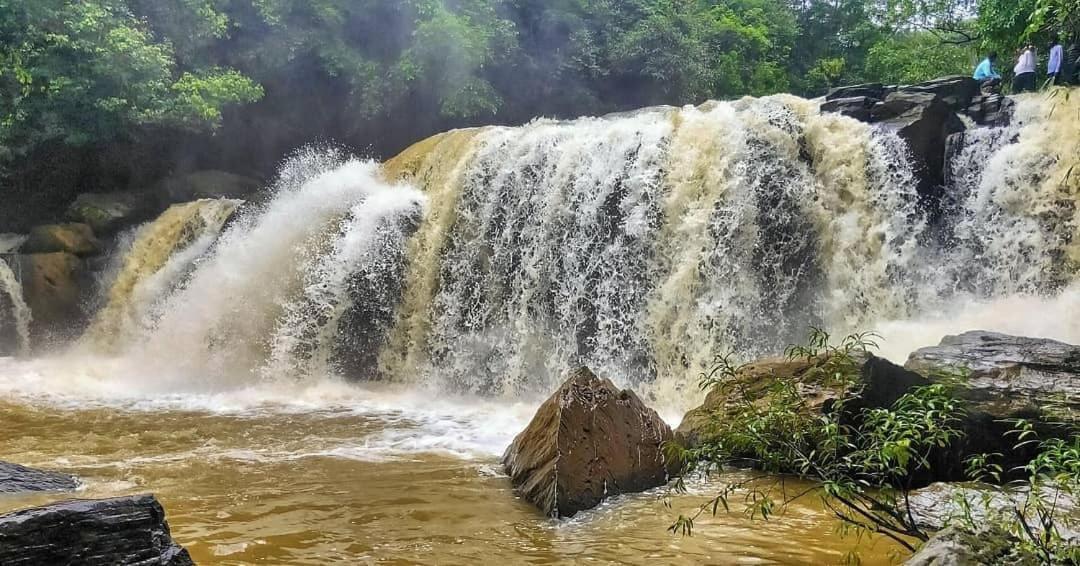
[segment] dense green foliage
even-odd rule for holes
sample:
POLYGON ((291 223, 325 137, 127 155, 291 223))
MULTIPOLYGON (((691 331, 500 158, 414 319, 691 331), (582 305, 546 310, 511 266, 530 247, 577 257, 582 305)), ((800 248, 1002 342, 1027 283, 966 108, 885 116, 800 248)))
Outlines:
POLYGON ((957 0, 339 0, 0 0, 0 182, 26 194, 38 194, 43 185, 81 184, 81 190, 122 188, 143 183, 179 165, 226 168, 254 175, 268 175, 285 152, 312 141, 334 141, 384 156, 441 129, 483 123, 519 123, 540 115, 562 117, 618 111, 647 105, 699 103, 707 99, 787 92, 818 96, 831 86, 862 81, 911 82, 972 69, 979 48, 1004 47, 1076 24, 1075 0, 986 0, 978 4, 957 0), (118 143, 153 157, 121 172, 97 162, 102 149, 118 143), (70 166, 67 176, 35 170, 43 163, 60 161, 70 166), (956 41, 958 29, 971 41, 956 41))
MULTIPOLYGON (((959 374, 939 375, 936 384, 912 389, 887 408, 855 408, 863 389, 860 361, 876 346, 874 334, 851 335, 834 345, 827 333, 814 329, 807 345, 790 347, 788 356, 811 364, 808 373, 798 379, 776 377, 766 391, 748 391, 739 377, 745 366, 734 366, 729 355, 719 357, 715 368, 701 378, 702 389, 719 389, 736 405, 727 409, 710 439, 692 450, 670 442, 666 447, 667 456, 683 463, 683 472, 675 490, 684 490, 686 477, 696 473, 714 476, 733 466, 750 466, 765 474, 753 473, 724 485, 717 495, 688 515, 680 515, 669 530, 691 535, 696 521, 703 513, 731 512, 731 500, 742 500, 747 516, 768 520, 783 513, 786 506, 806 497, 815 497, 844 524, 845 531, 886 536, 912 552, 932 535, 916 518, 909 495, 953 444, 962 439, 967 411, 951 390, 966 376, 959 374), (814 408, 803 385, 815 382, 830 392, 833 403, 825 410, 814 408), (810 489, 790 490, 786 475, 810 481, 810 489)), ((967 476, 984 484, 981 498, 972 500, 958 493, 952 524, 977 539, 986 564, 1080 564, 1080 549, 1069 541, 1066 531, 1075 527, 1068 511, 1061 508, 1061 495, 1080 496, 1080 433, 1068 441, 1057 438, 1039 441, 1034 424, 1021 420, 1013 423, 1017 450, 1037 444, 1036 457, 1023 467, 1009 471, 994 463, 1001 454, 977 454, 966 459, 967 476), (1017 478, 1008 485, 1001 485, 1008 475, 1017 478)))

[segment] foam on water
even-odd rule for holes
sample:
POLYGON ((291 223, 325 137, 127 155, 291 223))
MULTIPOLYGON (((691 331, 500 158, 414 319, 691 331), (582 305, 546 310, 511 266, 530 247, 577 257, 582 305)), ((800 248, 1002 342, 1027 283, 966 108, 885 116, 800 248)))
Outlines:
POLYGON ((220 450, 211 446, 192 453, 153 456, 181 461, 195 456, 260 461, 282 461, 315 457, 333 457, 369 461, 404 458, 411 454, 436 453, 464 459, 500 457, 517 432, 524 428, 540 400, 527 398, 517 402, 497 402, 396 385, 355 385, 333 377, 313 380, 263 382, 216 392, 156 392, 143 385, 153 376, 129 372, 122 359, 108 358, 89 359, 83 356, 22 360, 0 357, 0 400, 67 411, 103 410, 142 413, 185 413, 241 419, 301 417, 314 422, 357 418, 377 424, 367 433, 358 430, 347 438, 315 437, 306 446, 249 448, 220 450))

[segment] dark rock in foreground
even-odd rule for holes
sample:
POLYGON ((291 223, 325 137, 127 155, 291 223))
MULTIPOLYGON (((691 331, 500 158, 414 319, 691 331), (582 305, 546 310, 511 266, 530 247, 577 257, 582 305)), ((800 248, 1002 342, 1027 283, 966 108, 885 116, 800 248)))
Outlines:
POLYGON ((47 492, 53 492, 74 491, 78 486, 78 481, 74 477, 64 473, 40 470, 19 465, 0 461, 0 493, 47 492))
POLYGON ((1080 347, 1046 339, 1018 337, 989 332, 974 331, 955 336, 948 336, 937 346, 922 348, 911 355, 905 367, 935 380, 935 374, 961 371, 967 374, 960 384, 958 394, 969 403, 969 409, 1000 419, 1041 416, 1075 422, 1080 414, 1080 347))
POLYGON ((620 391, 610 380, 597 378, 587 367, 575 371, 553 396, 543 403, 526 429, 516 438, 504 457, 503 462, 514 486, 523 497, 551 516, 572 516, 579 511, 594 507, 607 497, 624 493, 639 492, 665 484, 668 479, 668 470, 662 452, 662 444, 673 437, 670 428, 630 390, 620 391))
POLYGON ((152 494, 101 500, 76 500, 14 512, 0 517, 0 564, 7 566, 54 564, 78 564, 84 566, 138 565, 143 566, 186 566, 194 564, 187 551, 172 540, 162 507, 152 494))

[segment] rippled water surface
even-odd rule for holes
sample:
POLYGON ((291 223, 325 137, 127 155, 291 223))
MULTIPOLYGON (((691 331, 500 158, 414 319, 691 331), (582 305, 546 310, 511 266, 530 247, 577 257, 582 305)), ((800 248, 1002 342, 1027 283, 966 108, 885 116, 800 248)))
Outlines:
MULTIPOLYGON (((617 499, 565 522, 546 519, 515 496, 498 466, 499 454, 529 419, 536 402, 514 404, 449 398, 435 394, 362 389, 326 383, 311 387, 269 388, 217 394, 126 397, 113 390, 107 400, 83 394, 78 397, 35 394, 32 387, 55 388, 41 372, 0 360, 0 459, 74 472, 86 482, 80 497, 101 497, 154 491, 165 505, 173 533, 200 564, 322 564, 331 563, 442 564, 601 563, 656 564, 838 564, 856 541, 835 534, 836 523, 814 506, 796 506, 785 516, 769 523, 753 522, 737 514, 704 519, 691 539, 666 532, 673 518, 704 500, 710 485, 695 485, 696 494, 679 496, 666 508, 660 492, 617 499)), ((887 564, 892 546, 882 541, 861 545, 863 564, 887 564)), ((67 496, 0 498, 0 510, 6 511, 67 496)))

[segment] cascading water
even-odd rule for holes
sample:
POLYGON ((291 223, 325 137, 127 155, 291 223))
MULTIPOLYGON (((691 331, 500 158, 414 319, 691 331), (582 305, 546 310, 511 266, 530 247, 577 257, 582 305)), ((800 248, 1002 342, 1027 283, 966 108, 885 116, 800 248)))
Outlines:
POLYGON ((29 308, 24 300, 22 286, 8 263, 0 256, 0 355, 9 354, 28 355, 30 348, 30 324, 32 316, 29 308), (8 340, 4 339, 9 336, 11 344, 5 344, 8 340))
POLYGON ((97 314, 86 335, 94 347, 108 350, 115 349, 128 342, 138 333, 152 327, 159 300, 172 289, 214 242, 225 224, 242 202, 233 200, 200 200, 170 207, 158 219, 142 228, 124 254, 122 264, 110 286, 105 304, 97 314))
MULTIPOLYGON (((652 495, 626 496, 555 527, 512 497, 491 497, 508 486, 493 470, 507 445, 570 365, 584 364, 643 393, 675 424, 681 409, 700 400, 695 377, 718 353, 733 350, 742 358, 777 353, 814 323, 836 332, 877 329, 887 337, 885 354, 897 360, 949 333, 977 328, 1080 342, 1077 219, 1080 137, 1079 102, 1022 97, 1013 127, 969 132, 954 154, 941 210, 920 203, 905 146, 896 134, 839 116, 820 115, 814 102, 782 96, 681 108, 657 108, 608 117, 448 132, 421 142, 381 167, 326 150, 305 150, 286 162, 266 204, 245 206, 226 224, 235 202, 209 201, 175 208, 131 237, 94 325, 79 349, 40 359, 0 358, 0 400, 12 426, 0 429, 5 459, 73 471, 85 480, 91 497, 153 491, 167 502, 174 535, 202 562, 318 563, 446 558, 460 563, 550 561, 572 556, 599 562, 711 563, 737 557, 774 563, 827 563, 841 560, 852 544, 832 537, 832 515, 820 508, 798 508, 782 521, 749 524, 740 515, 703 516, 702 536, 664 538, 673 513, 652 495), (401 383, 349 385, 337 375, 401 383), (514 524, 512 529, 491 529, 492 513, 514 524)), ((879 540, 863 557, 866 564, 886 564, 893 548, 879 540)), ((711 485, 678 499, 680 508, 695 509, 714 493, 711 485)), ((0 290, 13 288, 0 264, 0 290)))
MULTIPOLYGON (((391 312, 400 290, 386 289, 386 279, 399 281, 407 235, 414 229, 425 198, 412 188, 390 186, 378 179, 378 165, 349 159, 337 152, 308 149, 287 161, 273 190, 274 198, 265 207, 244 212, 228 227, 207 254, 197 237, 189 247, 199 253, 173 253, 187 266, 195 256, 201 258, 180 285, 152 285, 170 291, 156 298, 152 321, 139 336, 127 336, 122 343, 121 357, 141 371, 155 370, 158 386, 223 388, 250 382, 253 373, 265 378, 300 377, 316 369, 336 373, 328 364, 343 353, 356 328, 338 332, 339 322, 357 309, 376 305, 391 312), (393 249, 401 251, 395 261, 393 249)), ((363 343, 377 351, 381 341, 376 335, 363 343)), ((371 322, 366 331, 378 333, 378 324, 371 322)), ((167 265, 156 273, 171 271, 167 265)))
MULTIPOLYGON (((661 382, 674 389, 688 387, 718 352, 735 351, 745 357, 778 353, 814 323, 839 332, 871 329, 945 310, 952 305, 1005 298, 1020 293, 1056 293, 1075 278, 1077 212, 1069 166, 1077 162, 1078 122, 1052 117, 1052 103, 1058 116, 1076 112, 1077 102, 1022 98, 1013 127, 972 132, 952 164, 946 219, 934 220, 920 204, 906 147, 894 133, 835 115, 820 115, 812 102, 780 96, 680 109, 660 108, 602 118, 566 122, 538 121, 521 128, 454 132, 425 141, 387 164, 388 175, 410 178, 454 208, 426 221, 414 243, 401 319, 381 360, 383 373, 475 392, 502 393, 550 389, 566 367, 585 363, 627 383, 661 382)), ((1077 330, 1063 323, 1050 335, 1080 339, 1077 330)), ((942 336, 918 336, 924 346, 942 336)))
MULTIPOLYGON (((1079 102, 1021 98, 1016 121, 1009 128, 972 130, 953 156, 940 219, 920 204, 906 147, 897 134, 836 115, 821 115, 813 101, 777 96, 680 108, 657 108, 600 118, 448 132, 419 143, 383 166, 349 159, 335 151, 308 149, 285 163, 270 203, 240 215, 219 238, 218 233, 237 205, 230 201, 202 201, 172 208, 138 236, 88 337, 189 387, 193 380, 215 388, 282 376, 340 374, 493 395, 547 392, 570 366, 584 364, 680 407, 690 398, 685 392, 719 352, 734 351, 743 357, 777 354, 814 324, 839 332, 905 328, 904 322, 955 310, 953 305, 975 305, 1034 293, 1063 298, 1077 271, 1076 153, 1080 133, 1075 121, 1051 118, 1050 104, 1059 104, 1058 115, 1076 111, 1079 102), (386 183, 404 177, 427 192, 386 183)), ((924 345, 941 338, 910 331, 889 343, 924 345)), ((1046 334, 1063 339, 1080 338, 1074 323, 1061 323, 1046 334)))

